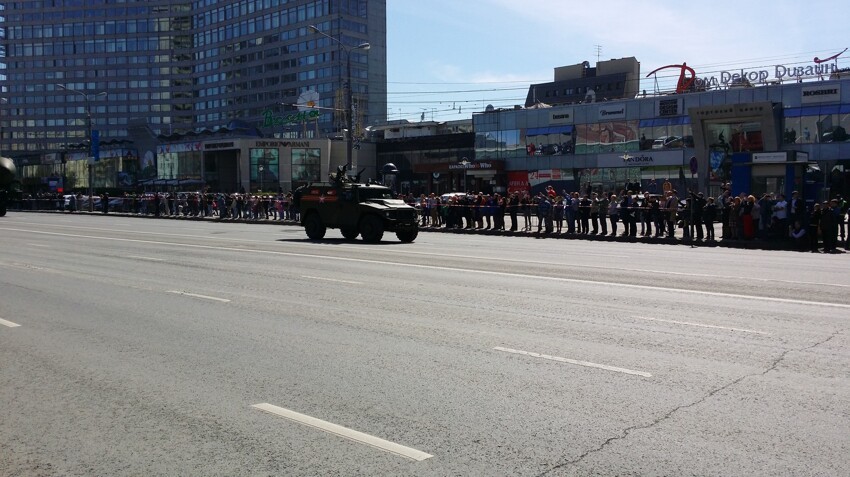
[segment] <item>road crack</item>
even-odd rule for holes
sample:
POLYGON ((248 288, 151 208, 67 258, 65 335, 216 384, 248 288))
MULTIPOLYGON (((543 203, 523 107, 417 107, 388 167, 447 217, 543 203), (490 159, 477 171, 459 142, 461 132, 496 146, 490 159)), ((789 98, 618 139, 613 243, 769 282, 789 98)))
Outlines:
POLYGON ((538 477, 542 477, 562 468, 580 463, 586 458, 603 450, 613 442, 627 438, 632 432, 641 430, 650 429, 664 422, 680 411, 699 405, 711 398, 715 395, 728 389, 749 378, 763 376, 774 370, 779 366, 789 353, 808 351, 827 343, 843 332, 843 330, 837 330, 826 338, 811 345, 802 348, 786 349, 775 358, 763 371, 744 375, 724 385, 710 391, 700 398, 690 403, 681 405, 676 407, 649 423, 625 428, 620 434, 610 437, 597 446, 586 451, 573 459, 561 463, 539 474, 538 477))

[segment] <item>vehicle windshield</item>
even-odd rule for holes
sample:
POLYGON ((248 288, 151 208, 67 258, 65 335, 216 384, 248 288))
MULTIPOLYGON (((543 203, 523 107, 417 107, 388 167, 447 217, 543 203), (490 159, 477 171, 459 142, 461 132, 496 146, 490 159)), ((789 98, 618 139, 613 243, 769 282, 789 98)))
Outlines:
POLYGON ((378 199, 393 199, 392 195, 389 189, 383 188, 376 188, 363 188, 359 189, 359 197, 361 201, 364 201, 378 199))

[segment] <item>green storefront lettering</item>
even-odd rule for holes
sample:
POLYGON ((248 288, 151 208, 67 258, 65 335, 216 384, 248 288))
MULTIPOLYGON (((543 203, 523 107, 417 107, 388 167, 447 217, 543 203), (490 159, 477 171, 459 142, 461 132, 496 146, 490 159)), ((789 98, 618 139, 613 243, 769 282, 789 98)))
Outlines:
POLYGON ((301 111, 297 113, 284 116, 275 115, 270 109, 263 112, 263 119, 260 124, 262 128, 281 126, 302 123, 319 118, 320 114, 319 110, 301 111))

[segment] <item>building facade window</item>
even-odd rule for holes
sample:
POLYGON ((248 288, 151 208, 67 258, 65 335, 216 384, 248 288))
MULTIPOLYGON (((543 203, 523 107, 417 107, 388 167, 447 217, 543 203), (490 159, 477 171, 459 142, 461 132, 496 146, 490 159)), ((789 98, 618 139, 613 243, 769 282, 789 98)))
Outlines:
POLYGON ((315 148, 293 148, 291 152, 292 178, 293 188, 306 184, 310 182, 320 181, 321 169, 321 149, 315 148))

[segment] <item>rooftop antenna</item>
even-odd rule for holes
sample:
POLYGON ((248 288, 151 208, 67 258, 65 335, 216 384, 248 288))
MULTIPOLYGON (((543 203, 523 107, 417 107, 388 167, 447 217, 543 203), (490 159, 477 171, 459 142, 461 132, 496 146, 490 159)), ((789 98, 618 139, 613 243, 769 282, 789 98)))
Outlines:
POLYGON ((598 45, 594 45, 596 52, 597 60, 597 64, 600 60, 601 55, 602 51, 602 45, 596 44, 598 45))

